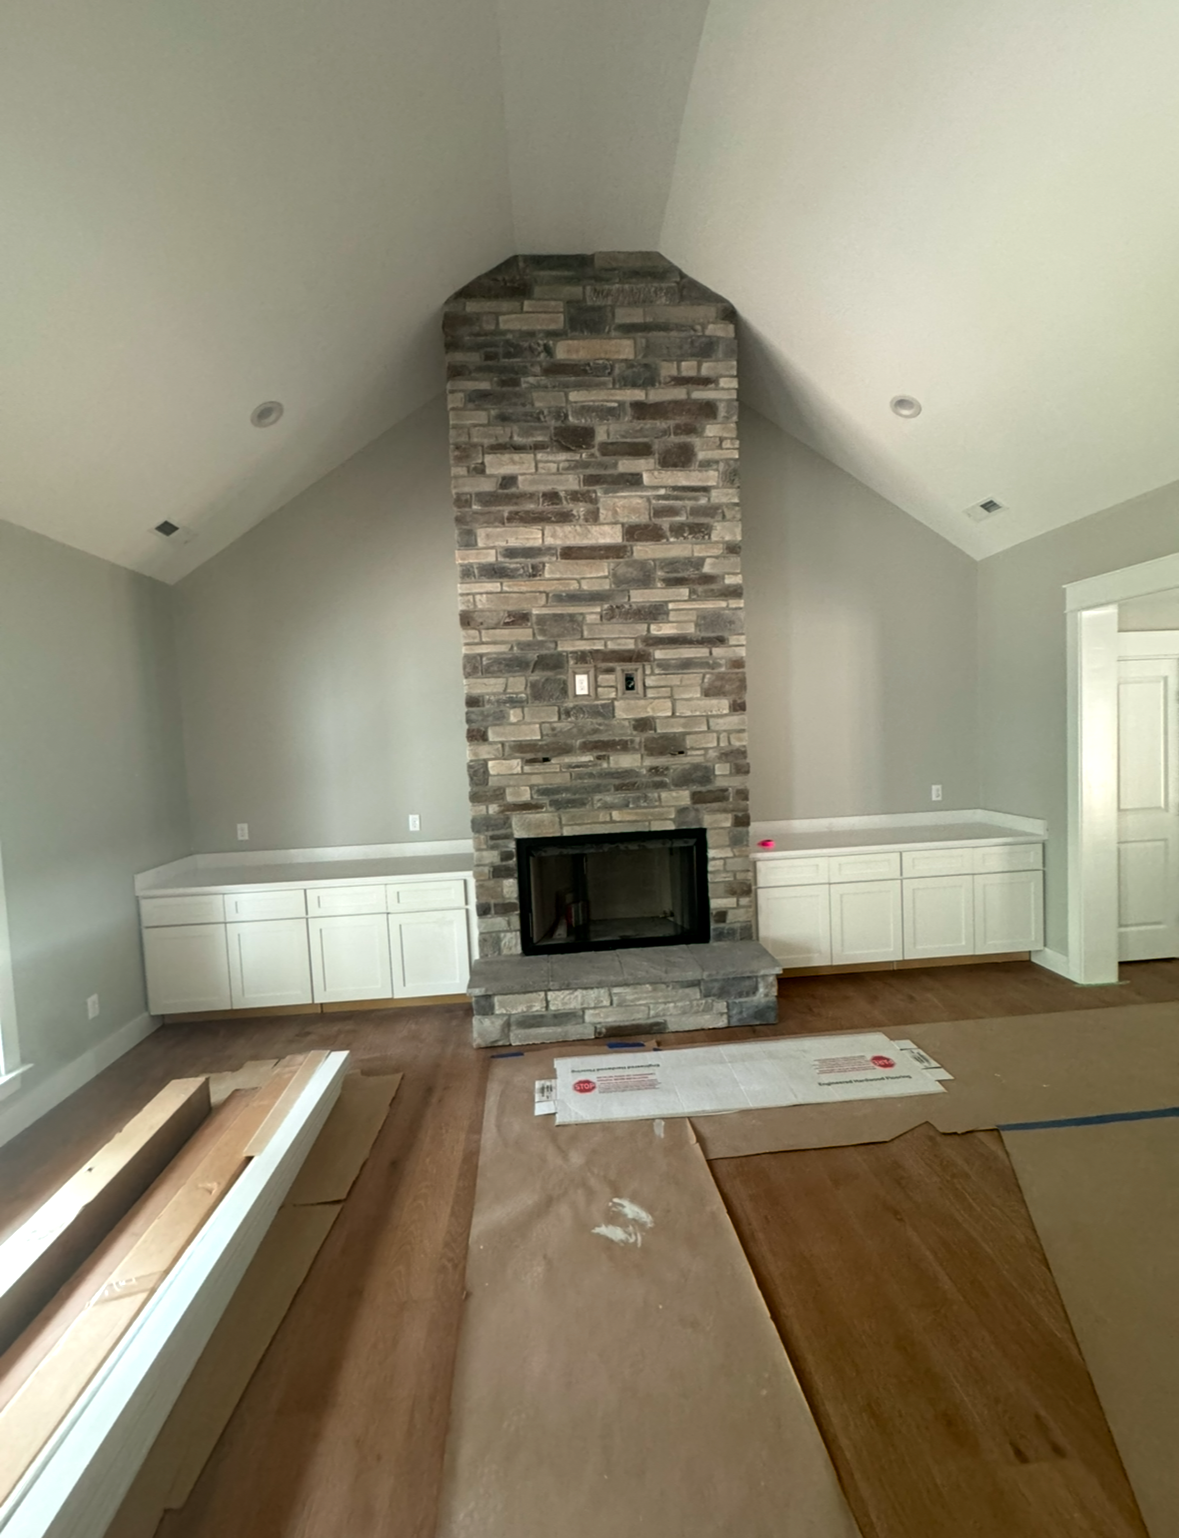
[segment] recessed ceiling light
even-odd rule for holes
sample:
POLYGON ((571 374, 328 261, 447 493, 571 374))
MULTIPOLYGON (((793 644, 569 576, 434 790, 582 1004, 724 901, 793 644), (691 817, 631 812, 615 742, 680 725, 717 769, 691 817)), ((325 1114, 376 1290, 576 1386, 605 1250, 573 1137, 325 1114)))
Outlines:
POLYGON ((283 403, 276 401, 268 401, 260 404, 252 412, 250 418, 251 424, 258 428, 264 428, 274 425, 282 417, 284 410, 283 403))
POLYGON ((982 521, 1006 509, 1005 505, 993 498, 989 498, 965 510, 967 516, 975 521, 982 521))
POLYGON ((911 418, 918 416, 923 409, 920 401, 910 395, 899 395, 892 398, 890 405, 891 410, 900 417, 911 418))

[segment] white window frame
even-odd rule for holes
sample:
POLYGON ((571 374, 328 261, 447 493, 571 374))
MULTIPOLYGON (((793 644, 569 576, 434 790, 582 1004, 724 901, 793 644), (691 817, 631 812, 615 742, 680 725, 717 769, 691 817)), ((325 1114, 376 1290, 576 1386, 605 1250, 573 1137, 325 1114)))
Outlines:
POLYGON ((22 1064, 19 1045, 8 918, 2 860, 0 855, 0 1100, 16 1090, 20 1076, 28 1065, 22 1064))

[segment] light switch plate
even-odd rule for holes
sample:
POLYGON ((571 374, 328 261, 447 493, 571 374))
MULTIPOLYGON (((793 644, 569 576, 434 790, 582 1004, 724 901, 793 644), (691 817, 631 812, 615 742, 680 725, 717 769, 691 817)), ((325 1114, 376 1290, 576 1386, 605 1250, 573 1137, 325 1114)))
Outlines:
POLYGON ((570 683, 569 690, 570 698, 576 700, 583 700, 592 699, 595 693, 594 684, 594 671, 592 667, 580 666, 573 666, 570 670, 570 683))

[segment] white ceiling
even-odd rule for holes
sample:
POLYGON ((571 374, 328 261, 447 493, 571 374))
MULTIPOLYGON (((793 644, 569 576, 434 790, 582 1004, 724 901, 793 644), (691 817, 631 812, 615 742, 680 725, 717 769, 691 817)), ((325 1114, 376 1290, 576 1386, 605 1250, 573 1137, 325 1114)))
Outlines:
POLYGON ((0 516, 131 567, 175 581, 438 391, 443 376, 437 314, 445 294, 513 251, 656 247, 736 303, 743 317, 743 377, 752 404, 977 557, 1179 478, 1179 90, 1179 9, 1172 0, 981 0, 378 0, 122 1, 10 0, 0 11, 0 516), (286 402, 284 420, 263 432, 249 426, 249 410, 267 398, 286 402), (180 549, 150 532, 165 517, 195 532, 180 549), (920 397, 924 414, 904 422, 887 409, 898 392, 920 397), (1008 510, 978 525, 963 510, 989 496, 1008 510))

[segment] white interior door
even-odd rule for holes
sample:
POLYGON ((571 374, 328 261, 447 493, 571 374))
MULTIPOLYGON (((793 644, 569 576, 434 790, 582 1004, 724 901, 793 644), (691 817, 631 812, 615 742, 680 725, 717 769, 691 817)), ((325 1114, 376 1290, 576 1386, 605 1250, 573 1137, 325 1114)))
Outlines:
MULTIPOLYGON (((1118 681, 1118 898, 1119 954, 1121 961, 1179 956, 1179 658, 1173 655, 1157 657, 1120 657, 1118 681)), ((1133 637, 1136 650, 1143 650, 1142 634, 1133 637)))

